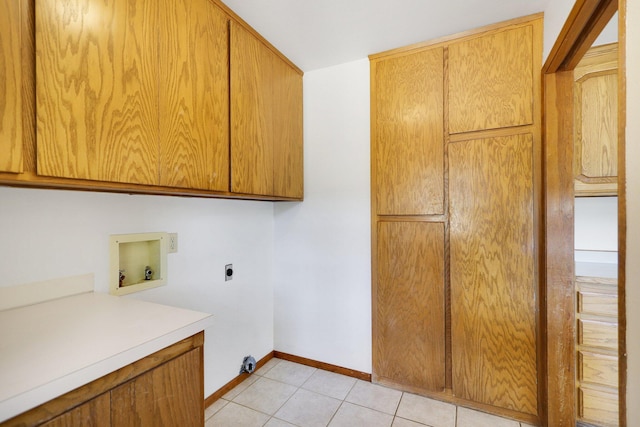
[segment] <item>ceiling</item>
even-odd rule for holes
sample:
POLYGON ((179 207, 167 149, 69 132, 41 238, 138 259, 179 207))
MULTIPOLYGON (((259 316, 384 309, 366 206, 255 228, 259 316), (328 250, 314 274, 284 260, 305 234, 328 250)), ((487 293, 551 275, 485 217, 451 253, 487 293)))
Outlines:
POLYGON ((498 22, 543 11, 551 0, 322 0, 223 0, 223 2, 268 40, 286 56, 305 72, 365 58, 370 54, 440 37, 498 22))

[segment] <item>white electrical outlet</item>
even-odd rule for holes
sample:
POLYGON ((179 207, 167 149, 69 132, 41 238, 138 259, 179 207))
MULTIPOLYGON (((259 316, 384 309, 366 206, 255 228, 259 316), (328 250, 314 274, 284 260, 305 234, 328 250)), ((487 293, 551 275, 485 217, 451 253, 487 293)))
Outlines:
POLYGON ((176 233, 169 233, 168 236, 168 245, 167 252, 170 253, 174 253, 178 252, 178 234, 176 233))

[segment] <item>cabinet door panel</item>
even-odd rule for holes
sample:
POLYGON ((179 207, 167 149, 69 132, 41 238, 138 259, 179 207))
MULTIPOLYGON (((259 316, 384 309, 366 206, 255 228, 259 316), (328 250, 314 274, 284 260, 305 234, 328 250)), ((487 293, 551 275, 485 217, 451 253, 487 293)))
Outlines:
POLYGON ((449 133, 457 133, 522 125, 533 124, 533 29, 530 25, 505 31, 452 44, 449 48, 449 133))
POLYGON ((203 378, 201 374, 201 348, 196 348, 112 390, 111 395, 112 404, 111 415, 112 425, 124 427, 129 426, 163 426, 167 427, 200 426, 204 425, 204 413, 203 378))
POLYGON ((576 118, 576 153, 577 179, 587 183, 612 182, 617 182, 617 147, 618 143, 617 120, 617 70, 586 75, 576 82, 575 102, 576 118))
POLYGON ((111 426, 110 419, 110 393, 105 393, 87 402, 82 404, 67 412, 58 416, 42 425, 42 427, 67 427, 71 426, 78 427, 107 427, 111 426))
POLYGON ((88 1, 36 0, 36 88, 37 110, 37 174, 50 176, 142 184, 158 184, 158 108, 157 3, 153 1, 116 0, 88 1))
POLYGON ((22 108, 22 99, 21 92, 22 88, 21 53, 21 28, 22 22, 20 1, 12 0, 0 0, 0 172, 10 172, 19 173, 23 171, 22 108))
POLYGON ((238 193, 269 195, 273 193, 273 125, 272 114, 273 96, 272 83, 275 55, 261 42, 238 24, 231 22, 231 191, 238 193))
POLYGON ((453 143, 449 147, 450 240, 453 388, 455 395, 470 400, 530 414, 537 414, 536 301, 534 266, 535 254, 533 214, 532 135, 518 135, 453 143))
POLYGON ((229 97, 228 64, 228 17, 209 0, 179 1, 163 0, 160 5, 160 55, 160 184, 165 186, 224 191, 229 191, 229 142, 228 101, 229 97))
POLYGON ((438 48, 375 63, 374 85, 375 137, 375 150, 377 211, 378 215, 443 214, 444 192, 443 87, 444 83, 443 58, 443 48, 438 48))
POLYGON ((274 195, 278 196, 298 198, 303 198, 303 114, 302 106, 303 86, 302 77, 285 62, 276 57, 274 65, 274 80, 273 85, 275 93, 274 98, 274 149, 273 153, 274 195))
POLYGON ((378 238, 377 255, 378 277, 375 305, 377 325, 374 344, 374 373, 379 377, 401 384, 431 391, 443 391, 445 384, 444 246, 444 225, 440 223, 414 222, 379 222, 378 227, 378 238))

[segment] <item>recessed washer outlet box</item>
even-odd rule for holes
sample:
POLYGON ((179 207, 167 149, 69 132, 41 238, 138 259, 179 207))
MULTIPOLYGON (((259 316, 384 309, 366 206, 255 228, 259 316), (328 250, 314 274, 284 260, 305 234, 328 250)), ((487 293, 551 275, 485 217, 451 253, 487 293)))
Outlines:
POLYGON ((110 236, 110 295, 123 295, 164 285, 166 284, 167 270, 167 248, 168 234, 163 232, 155 233, 123 234, 110 236))

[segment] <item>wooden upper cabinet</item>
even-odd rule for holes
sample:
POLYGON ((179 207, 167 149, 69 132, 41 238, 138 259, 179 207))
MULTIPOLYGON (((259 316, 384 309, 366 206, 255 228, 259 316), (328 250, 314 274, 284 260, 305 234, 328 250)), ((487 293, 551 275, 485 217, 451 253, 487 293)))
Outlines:
POLYGON ((533 124, 534 81, 533 52, 539 49, 534 49, 533 42, 534 25, 540 25, 539 21, 516 28, 502 30, 491 34, 454 43, 449 46, 449 83, 448 87, 449 101, 449 132, 453 134, 458 133, 533 124))
POLYGON ((21 3, 15 0, 0 0, 0 172, 9 172, 20 173, 23 169, 22 111, 22 85, 21 54, 22 30, 21 3))
POLYGON ((228 18, 221 10, 208 0, 181 1, 161 0, 160 5, 160 112, 159 122, 160 130, 160 185, 164 186, 224 191, 229 191, 229 139, 228 18))
POLYGON ((302 77, 261 41, 237 23, 231 22, 231 153, 231 192, 271 196, 302 197, 302 77))
POLYGON ((36 89, 37 111, 37 170, 39 175, 140 184, 158 184, 158 51, 157 47, 158 5, 155 1, 88 1, 36 0, 36 89))
POLYGON ((377 215, 444 214, 444 123, 443 119, 444 65, 444 48, 434 48, 416 53, 372 62, 372 119, 374 123, 372 138, 376 186, 377 215))
POLYGON ((449 147, 450 249, 453 391, 456 396, 469 400, 533 415, 537 414, 537 370, 535 264, 533 137, 530 133, 500 137, 480 139, 452 143, 449 147))
POLYGON ((303 113, 302 105, 303 89, 302 76, 282 60, 275 58, 273 76, 273 85, 275 93, 275 100, 273 120, 274 124, 273 175, 274 195, 301 199, 303 195, 303 113))
POLYGON ((271 107, 274 103, 271 81, 275 56, 262 42, 238 24, 231 22, 231 188, 232 192, 267 195, 273 193, 273 142, 271 138, 273 125, 271 116, 274 112, 271 107))
POLYGON ((377 222, 377 261, 378 269, 374 300, 374 368, 376 379, 430 391, 443 391, 445 386, 445 305, 444 274, 445 240, 443 223, 413 222, 377 222))
POLYGON ((618 81, 617 65, 618 57, 617 43, 590 48, 574 71, 575 149, 574 153, 575 189, 576 196, 617 196, 618 125, 618 81))

